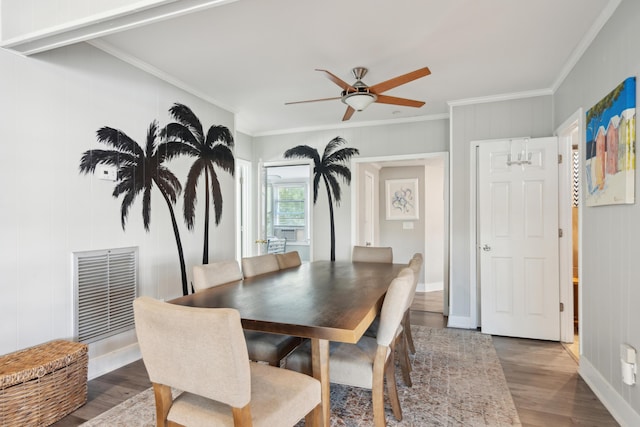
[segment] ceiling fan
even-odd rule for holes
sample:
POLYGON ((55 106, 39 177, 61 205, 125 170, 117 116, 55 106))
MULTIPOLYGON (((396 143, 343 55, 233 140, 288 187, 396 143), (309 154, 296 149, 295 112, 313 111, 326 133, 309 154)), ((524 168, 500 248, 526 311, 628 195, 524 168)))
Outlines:
POLYGON ((368 69, 363 67, 356 67, 351 70, 356 81, 352 86, 327 70, 317 69, 316 70, 324 73, 330 80, 343 89, 340 97, 334 97, 284 103, 287 105, 340 99, 343 103, 347 104, 347 109, 341 121, 349 120, 355 111, 362 111, 372 103, 381 103, 420 108, 426 102, 396 97, 381 94, 384 92, 417 79, 431 74, 429 68, 425 67, 403 75, 385 81, 372 86, 368 86, 362 82, 362 78, 366 75, 368 69))

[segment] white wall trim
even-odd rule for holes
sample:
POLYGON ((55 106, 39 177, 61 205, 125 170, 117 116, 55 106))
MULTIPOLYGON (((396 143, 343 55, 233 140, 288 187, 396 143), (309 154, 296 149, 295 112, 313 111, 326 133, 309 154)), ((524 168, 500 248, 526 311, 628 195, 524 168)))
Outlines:
MULTIPOLYGON (((133 56, 123 52, 112 45, 102 40, 92 40, 87 43, 111 55, 120 60, 174 86, 209 103, 232 113, 237 114, 236 109, 217 100, 194 88, 188 84, 168 74, 133 56)), ((236 120, 234 117, 234 125, 236 120)))
POLYGON ((589 386, 594 393, 616 420, 623 426, 640 426, 640 415, 632 407, 606 380, 584 355, 581 355, 580 360, 579 374, 589 386))
POLYGON ((370 127, 387 125, 428 121, 443 120, 449 118, 449 114, 444 113, 442 114, 438 114, 423 116, 418 116, 403 118, 361 122, 346 122, 339 124, 332 123, 334 124, 295 128, 275 130, 271 131, 261 132, 249 135, 255 137, 279 135, 297 133, 316 132, 316 131, 340 129, 364 127, 370 127))
POLYGON ((137 342, 108 353, 95 357, 90 357, 88 365, 88 380, 93 379, 140 359, 141 355, 139 346, 137 342))
POLYGON ((586 51, 602 28, 611 17, 621 2, 623 0, 610 0, 579 43, 569 57, 558 76, 551 87, 552 92, 555 93, 561 85, 582 56, 586 51))
POLYGON ((25 55, 29 55, 76 43, 93 39, 148 24, 165 20, 232 2, 238 0, 193 0, 171 1, 146 0, 134 2, 130 5, 87 16, 83 18, 35 31, 0 42, 1 47, 12 49, 25 55))
POLYGON ((437 281, 439 282, 435 282, 423 283, 421 282, 417 284, 416 292, 425 292, 442 291, 444 286, 444 282, 442 281, 437 281))
POLYGON ((451 328, 470 329, 476 329, 477 327, 475 319, 471 317, 455 316, 450 315, 448 318, 447 327, 451 328))
POLYGON ((448 106, 453 107, 497 102, 535 97, 546 96, 553 95, 553 91, 550 89, 542 89, 536 90, 501 94, 489 96, 464 99, 448 101, 448 106))

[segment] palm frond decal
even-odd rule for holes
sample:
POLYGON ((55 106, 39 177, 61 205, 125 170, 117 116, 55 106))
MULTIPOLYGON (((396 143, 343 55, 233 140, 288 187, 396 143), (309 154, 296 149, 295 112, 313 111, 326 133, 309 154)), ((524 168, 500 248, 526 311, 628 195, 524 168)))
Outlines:
POLYGON ((157 142, 159 135, 157 122, 153 121, 148 128, 144 148, 120 130, 108 127, 103 127, 97 131, 97 141, 114 148, 110 150, 89 150, 83 153, 80 160, 80 172, 84 174, 94 173, 96 166, 100 164, 113 166, 117 167, 117 177, 112 196, 117 198, 123 195, 120 212, 122 229, 125 229, 130 208, 138 195, 143 192, 142 209, 143 222, 145 230, 149 231, 151 220, 151 202, 152 190, 155 183, 166 202, 170 213, 180 263, 183 294, 188 294, 186 271, 183 250, 175 216, 173 206, 182 189, 179 181, 172 172, 163 165, 164 161, 168 158, 165 150, 160 150, 157 142))

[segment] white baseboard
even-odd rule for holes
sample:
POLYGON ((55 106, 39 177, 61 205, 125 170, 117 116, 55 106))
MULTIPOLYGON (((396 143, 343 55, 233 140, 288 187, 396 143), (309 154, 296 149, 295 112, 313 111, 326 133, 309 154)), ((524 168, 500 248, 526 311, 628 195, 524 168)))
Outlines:
POLYGON ((590 362, 584 355, 580 355, 579 374, 589 386, 595 394, 616 420, 619 423, 623 426, 640 426, 640 415, 631 406, 611 385, 590 362))
POLYGON ((141 355, 137 342, 109 353, 89 359, 88 368, 88 379, 90 380, 112 371, 140 359, 141 355))
POLYGON ((418 283, 416 290, 418 292, 426 292, 439 291, 443 290, 443 283, 444 282, 440 281, 438 282, 422 283, 418 283))
POLYGON ((453 328, 468 329, 476 329, 477 327, 475 320, 470 317, 465 317, 449 315, 448 320, 447 327, 453 328))

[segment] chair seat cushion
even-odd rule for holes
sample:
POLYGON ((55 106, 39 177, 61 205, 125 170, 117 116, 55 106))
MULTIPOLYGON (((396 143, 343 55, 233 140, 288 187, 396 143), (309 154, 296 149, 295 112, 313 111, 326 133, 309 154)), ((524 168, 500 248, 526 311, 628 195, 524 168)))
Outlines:
POLYGON ((297 346, 302 342, 302 338, 285 335, 266 333, 255 331, 251 331, 245 330, 244 332, 249 358, 251 360, 257 361, 276 362, 283 358, 297 346))
MULTIPOLYGON (((251 363, 251 400, 250 405, 254 427, 264 426, 268 427, 294 425, 320 403, 320 383, 314 378, 301 374, 266 365, 251 363)), ((184 392, 175 399, 168 416, 168 420, 187 426, 201 427, 224 426, 234 426, 231 408, 227 405, 189 393, 184 392)), ((212 384, 212 387, 219 387, 222 385, 212 384)))
MULTIPOLYGON (((370 389, 372 388, 373 380, 373 366, 378 345, 375 338, 363 336, 356 344, 333 342, 330 343, 330 359, 329 364, 330 382, 340 384, 370 389)), ((311 375, 311 351, 310 342, 306 342, 290 354, 287 358, 285 364, 285 368, 311 375)))

